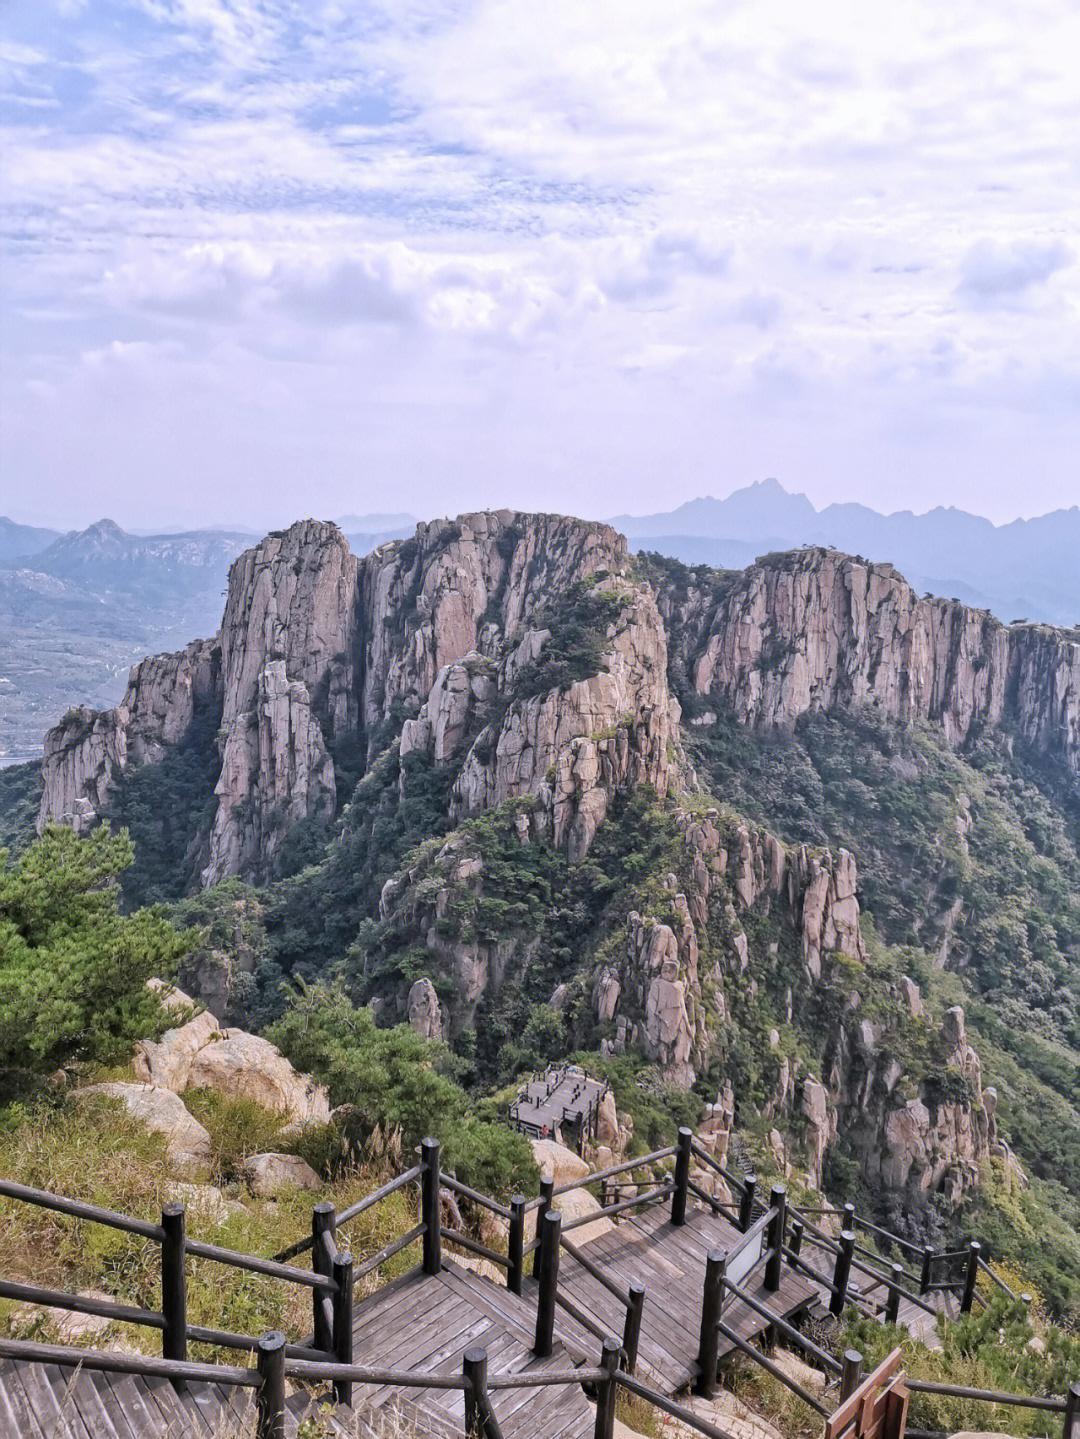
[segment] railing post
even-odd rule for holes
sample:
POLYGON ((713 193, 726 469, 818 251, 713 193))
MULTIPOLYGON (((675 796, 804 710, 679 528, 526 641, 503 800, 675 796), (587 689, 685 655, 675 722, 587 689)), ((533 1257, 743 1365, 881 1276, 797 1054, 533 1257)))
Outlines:
POLYGON ((1074 1381, 1069 1384, 1066 1396, 1066 1406, 1064 1415, 1062 1439, 1080 1439, 1080 1381, 1074 1381))
POLYGON ((521 1295, 524 1273, 524 1243, 526 1200, 524 1196, 515 1193, 510 1200, 510 1215, 508 1241, 508 1253, 507 1288, 516 1295, 521 1295))
POLYGON ((623 1343, 626 1371, 633 1375, 637 1359, 642 1321, 645 1290, 643 1285, 635 1281, 629 1285, 629 1296, 630 1302, 627 1308, 624 1324, 623 1343))
POLYGON ((727 1255, 723 1250, 708 1253, 705 1273, 698 1355, 697 1359, 699 1370, 695 1392, 710 1399, 715 1392, 716 1384, 719 1346, 719 1327, 724 1295, 723 1283, 726 1269, 727 1255))
POLYGON ((261 1383, 257 1391, 257 1439, 285 1439, 285 1356, 286 1341, 284 1335, 277 1331, 270 1331, 259 1338, 257 1350, 257 1367, 261 1383))
POLYGON ((770 1195, 770 1208, 776 1209, 775 1215, 769 1226, 767 1238, 767 1244, 772 1253, 766 1264, 764 1272, 764 1285, 767 1290, 774 1291, 780 1287, 783 1261, 783 1248, 786 1225, 787 1209, 786 1187, 782 1185, 773 1185, 770 1195))
MULTIPOLYGON (((535 1240, 540 1241, 543 1230, 543 1220, 551 1208, 554 1185, 554 1179, 546 1177, 541 1179, 540 1186, 539 1205, 536 1212, 536 1219, 535 1240)), ((539 1280, 541 1269, 541 1251, 539 1242, 533 1253, 533 1277, 539 1280)))
POLYGON ((864 1361, 863 1356, 858 1350, 848 1349, 843 1355, 839 1402, 843 1403, 858 1387, 861 1381, 864 1361))
POLYGON ((740 1199, 738 1221, 738 1228, 745 1233, 752 1223, 753 1208, 756 1188, 756 1176, 752 1173, 745 1176, 743 1191, 740 1199))
POLYGON ((981 1246, 978 1241, 970 1241, 968 1248, 967 1263, 960 1305, 960 1313, 966 1313, 971 1311, 978 1275, 981 1246))
POLYGON ((856 1215, 856 1206, 849 1202, 844 1204, 842 1208, 843 1216, 842 1230, 849 1230, 853 1232, 857 1232, 856 1215))
MULTIPOLYGON (((325 1242, 325 1237, 334 1233, 336 1217, 334 1205, 327 1200, 314 1205, 312 1212, 312 1271, 329 1278, 331 1271, 331 1262, 329 1248, 325 1242)), ((312 1289, 313 1328, 314 1332, 313 1347, 325 1353, 332 1353, 334 1349, 332 1326, 326 1315, 325 1290, 312 1289)))
POLYGON ((434 1138, 426 1138, 421 1141, 421 1155, 425 1168, 421 1177, 423 1238, 423 1272, 428 1275, 437 1275, 441 1270, 440 1160, 440 1142, 434 1138))
POLYGON ((602 1345, 601 1366, 608 1374, 608 1378, 599 1383, 597 1396, 594 1439, 614 1439, 614 1430, 617 1394, 617 1375, 620 1356, 620 1347, 617 1341, 611 1338, 605 1338, 602 1345))
POLYGON ((560 1252, 561 1214, 557 1211, 552 1210, 545 1213, 540 1235, 540 1267, 534 1352, 539 1359, 549 1357, 552 1351, 560 1252))
POLYGON ((933 1248, 925 1244, 922 1254, 919 1294, 922 1296, 929 1292, 931 1286, 932 1272, 932 1267, 935 1255, 933 1248))
POLYGON ((162 1313, 165 1321, 162 1336, 162 1351, 164 1359, 187 1360, 187 1350, 185 1260, 186 1250, 184 1205, 177 1203, 167 1203, 162 1208, 161 1226, 164 1232, 164 1238, 161 1244, 161 1271, 162 1313))
POLYGON ((685 1224, 691 1157, 691 1145, 694 1131, 683 1125, 678 1132, 675 1172, 671 1209, 671 1223, 678 1226, 685 1224))
POLYGON ((469 1439, 484 1439, 484 1423, 480 1397, 486 1390, 487 1376, 487 1358, 486 1349, 482 1347, 473 1347, 466 1350, 463 1357, 463 1375, 465 1382, 464 1396, 465 1408, 465 1432, 469 1439))
POLYGON ((789 1247, 792 1257, 796 1257, 800 1254, 804 1233, 804 1223, 795 1217, 791 1223, 790 1228, 789 1247))
POLYGON ((904 1274, 902 1264, 896 1263, 891 1266, 891 1277, 885 1314, 885 1322, 895 1326, 898 1322, 899 1316, 900 1290, 904 1274))
MULTIPOLYGON (((333 1261, 331 1275, 337 1287, 332 1299, 333 1313, 333 1350, 336 1363, 344 1365, 353 1365, 353 1325, 354 1293, 353 1260, 348 1253, 338 1253, 333 1261)), ((333 1387, 335 1403, 349 1407, 352 1402, 352 1382, 348 1380, 336 1380, 333 1387)))
POLYGON ((841 1315, 845 1306, 855 1239, 854 1232, 845 1229, 840 1236, 840 1248, 837 1254, 833 1280, 833 1290, 829 1304, 829 1312, 836 1317, 841 1315))

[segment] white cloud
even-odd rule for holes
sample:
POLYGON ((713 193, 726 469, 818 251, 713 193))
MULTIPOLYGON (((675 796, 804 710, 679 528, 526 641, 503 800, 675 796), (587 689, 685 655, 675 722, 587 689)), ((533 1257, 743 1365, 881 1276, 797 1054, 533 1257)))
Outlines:
POLYGON ((360 7, 323 0, 117 0, 67 10, 59 30, 33 0, 12 0, 0 62, 13 101, 2 136, 5 214, 9 456, 70 522, 80 494, 99 513, 127 457, 133 487, 147 465, 189 485, 193 515, 222 492, 222 457, 244 474, 318 475, 339 488, 364 457, 379 475, 414 473, 440 509, 502 498, 497 470, 538 504, 586 507, 578 469, 620 510, 697 491, 713 456, 718 488, 769 473, 828 498, 868 498, 882 469, 906 476, 905 504, 959 497, 978 464, 984 508, 1062 504, 1077 483, 1048 458, 1016 499, 1013 462, 1075 428, 1080 278, 1074 261, 1078 98, 1066 57, 1080 45, 1080 18, 1066 0, 917 0, 867 16, 862 0, 621 0, 581 6, 568 0, 385 0, 360 7), (964 434, 974 415, 995 446, 964 434))

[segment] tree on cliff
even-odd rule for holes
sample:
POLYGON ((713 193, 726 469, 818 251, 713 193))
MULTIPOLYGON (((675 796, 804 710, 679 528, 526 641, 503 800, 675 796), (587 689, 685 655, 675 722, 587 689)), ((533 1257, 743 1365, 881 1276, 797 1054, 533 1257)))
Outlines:
POLYGON ((7 852, 0 849, 0 1070, 14 1085, 73 1061, 113 1061, 128 1053, 133 1039, 153 1033, 166 1022, 158 998, 145 984, 151 976, 166 976, 191 942, 157 910, 144 910, 131 916, 120 915, 117 876, 133 862, 133 848, 125 831, 113 837, 103 825, 81 840, 68 828, 50 825, 13 868, 7 866, 7 852))

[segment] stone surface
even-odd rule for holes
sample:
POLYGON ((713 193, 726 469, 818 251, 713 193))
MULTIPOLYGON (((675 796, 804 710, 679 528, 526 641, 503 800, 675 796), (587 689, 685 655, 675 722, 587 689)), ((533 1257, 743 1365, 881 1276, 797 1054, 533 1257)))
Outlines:
POLYGON ((75 1092, 80 1099, 100 1095, 119 1100, 129 1115, 139 1120, 149 1129, 165 1136, 170 1157, 177 1164, 183 1167, 198 1168, 209 1164, 213 1156, 210 1134, 187 1110, 179 1097, 170 1090, 150 1084, 114 1082, 88 1086, 75 1092))
POLYGON ((555 1185, 585 1177, 589 1172, 589 1166, 572 1150, 552 1139, 532 1139, 530 1142, 535 1160, 543 1176, 554 1178, 555 1185))
POLYGON ((416 980, 409 991, 408 1002, 408 1020, 413 1029, 426 1039, 439 1040, 443 1039, 443 1027, 441 1009, 436 991, 430 979, 424 978, 416 980))
POLYGON ((267 1199, 284 1189, 297 1188, 314 1193, 322 1188, 322 1182, 316 1172, 299 1156, 280 1153, 258 1153, 247 1156, 240 1165, 255 1195, 267 1199))
POLYGON ((204 1012, 185 1024, 167 1032, 159 1042, 137 1041, 133 1063, 137 1076, 146 1083, 179 1093, 188 1088, 206 1087, 233 1098, 247 1098, 282 1116, 285 1122, 299 1124, 330 1122, 330 1106, 326 1091, 309 1076, 298 1073, 269 1041, 238 1029, 222 1029, 213 1015, 204 1012))
POLYGON ((789 728, 810 709, 848 708, 868 704, 897 719, 930 719, 941 723, 950 742, 962 742, 977 721, 1012 718, 1034 746, 1054 755, 1080 775, 1080 644, 1048 626, 1024 624, 1005 626, 988 613, 950 600, 919 597, 889 564, 871 564, 825 549, 787 553, 750 566, 718 606, 709 623, 704 648, 693 669, 696 692, 727 700, 745 725, 789 728))

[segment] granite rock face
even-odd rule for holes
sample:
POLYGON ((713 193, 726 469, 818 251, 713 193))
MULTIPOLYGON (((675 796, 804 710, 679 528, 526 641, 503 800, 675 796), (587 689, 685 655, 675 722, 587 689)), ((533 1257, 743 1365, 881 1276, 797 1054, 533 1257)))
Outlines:
POLYGON ((130 764, 156 764, 170 748, 183 742, 190 731, 199 705, 212 704, 220 686, 220 649, 214 640, 197 640, 175 655, 153 655, 132 667, 122 705, 98 712, 82 706, 71 711, 45 735, 45 750, 41 765, 42 793, 37 825, 39 833, 50 820, 72 825, 79 833, 93 826, 119 773, 130 764))
POLYGON ((741 722, 752 727, 790 727, 806 711, 873 705, 892 718, 937 720, 951 743, 962 743, 976 721, 1012 718, 1032 745, 1060 759, 1080 777, 1080 644, 1048 626, 1004 625, 987 612, 941 598, 920 598, 893 568, 818 549, 773 556, 748 568, 707 616, 687 614, 704 638, 692 666, 695 691, 729 701, 741 722))

